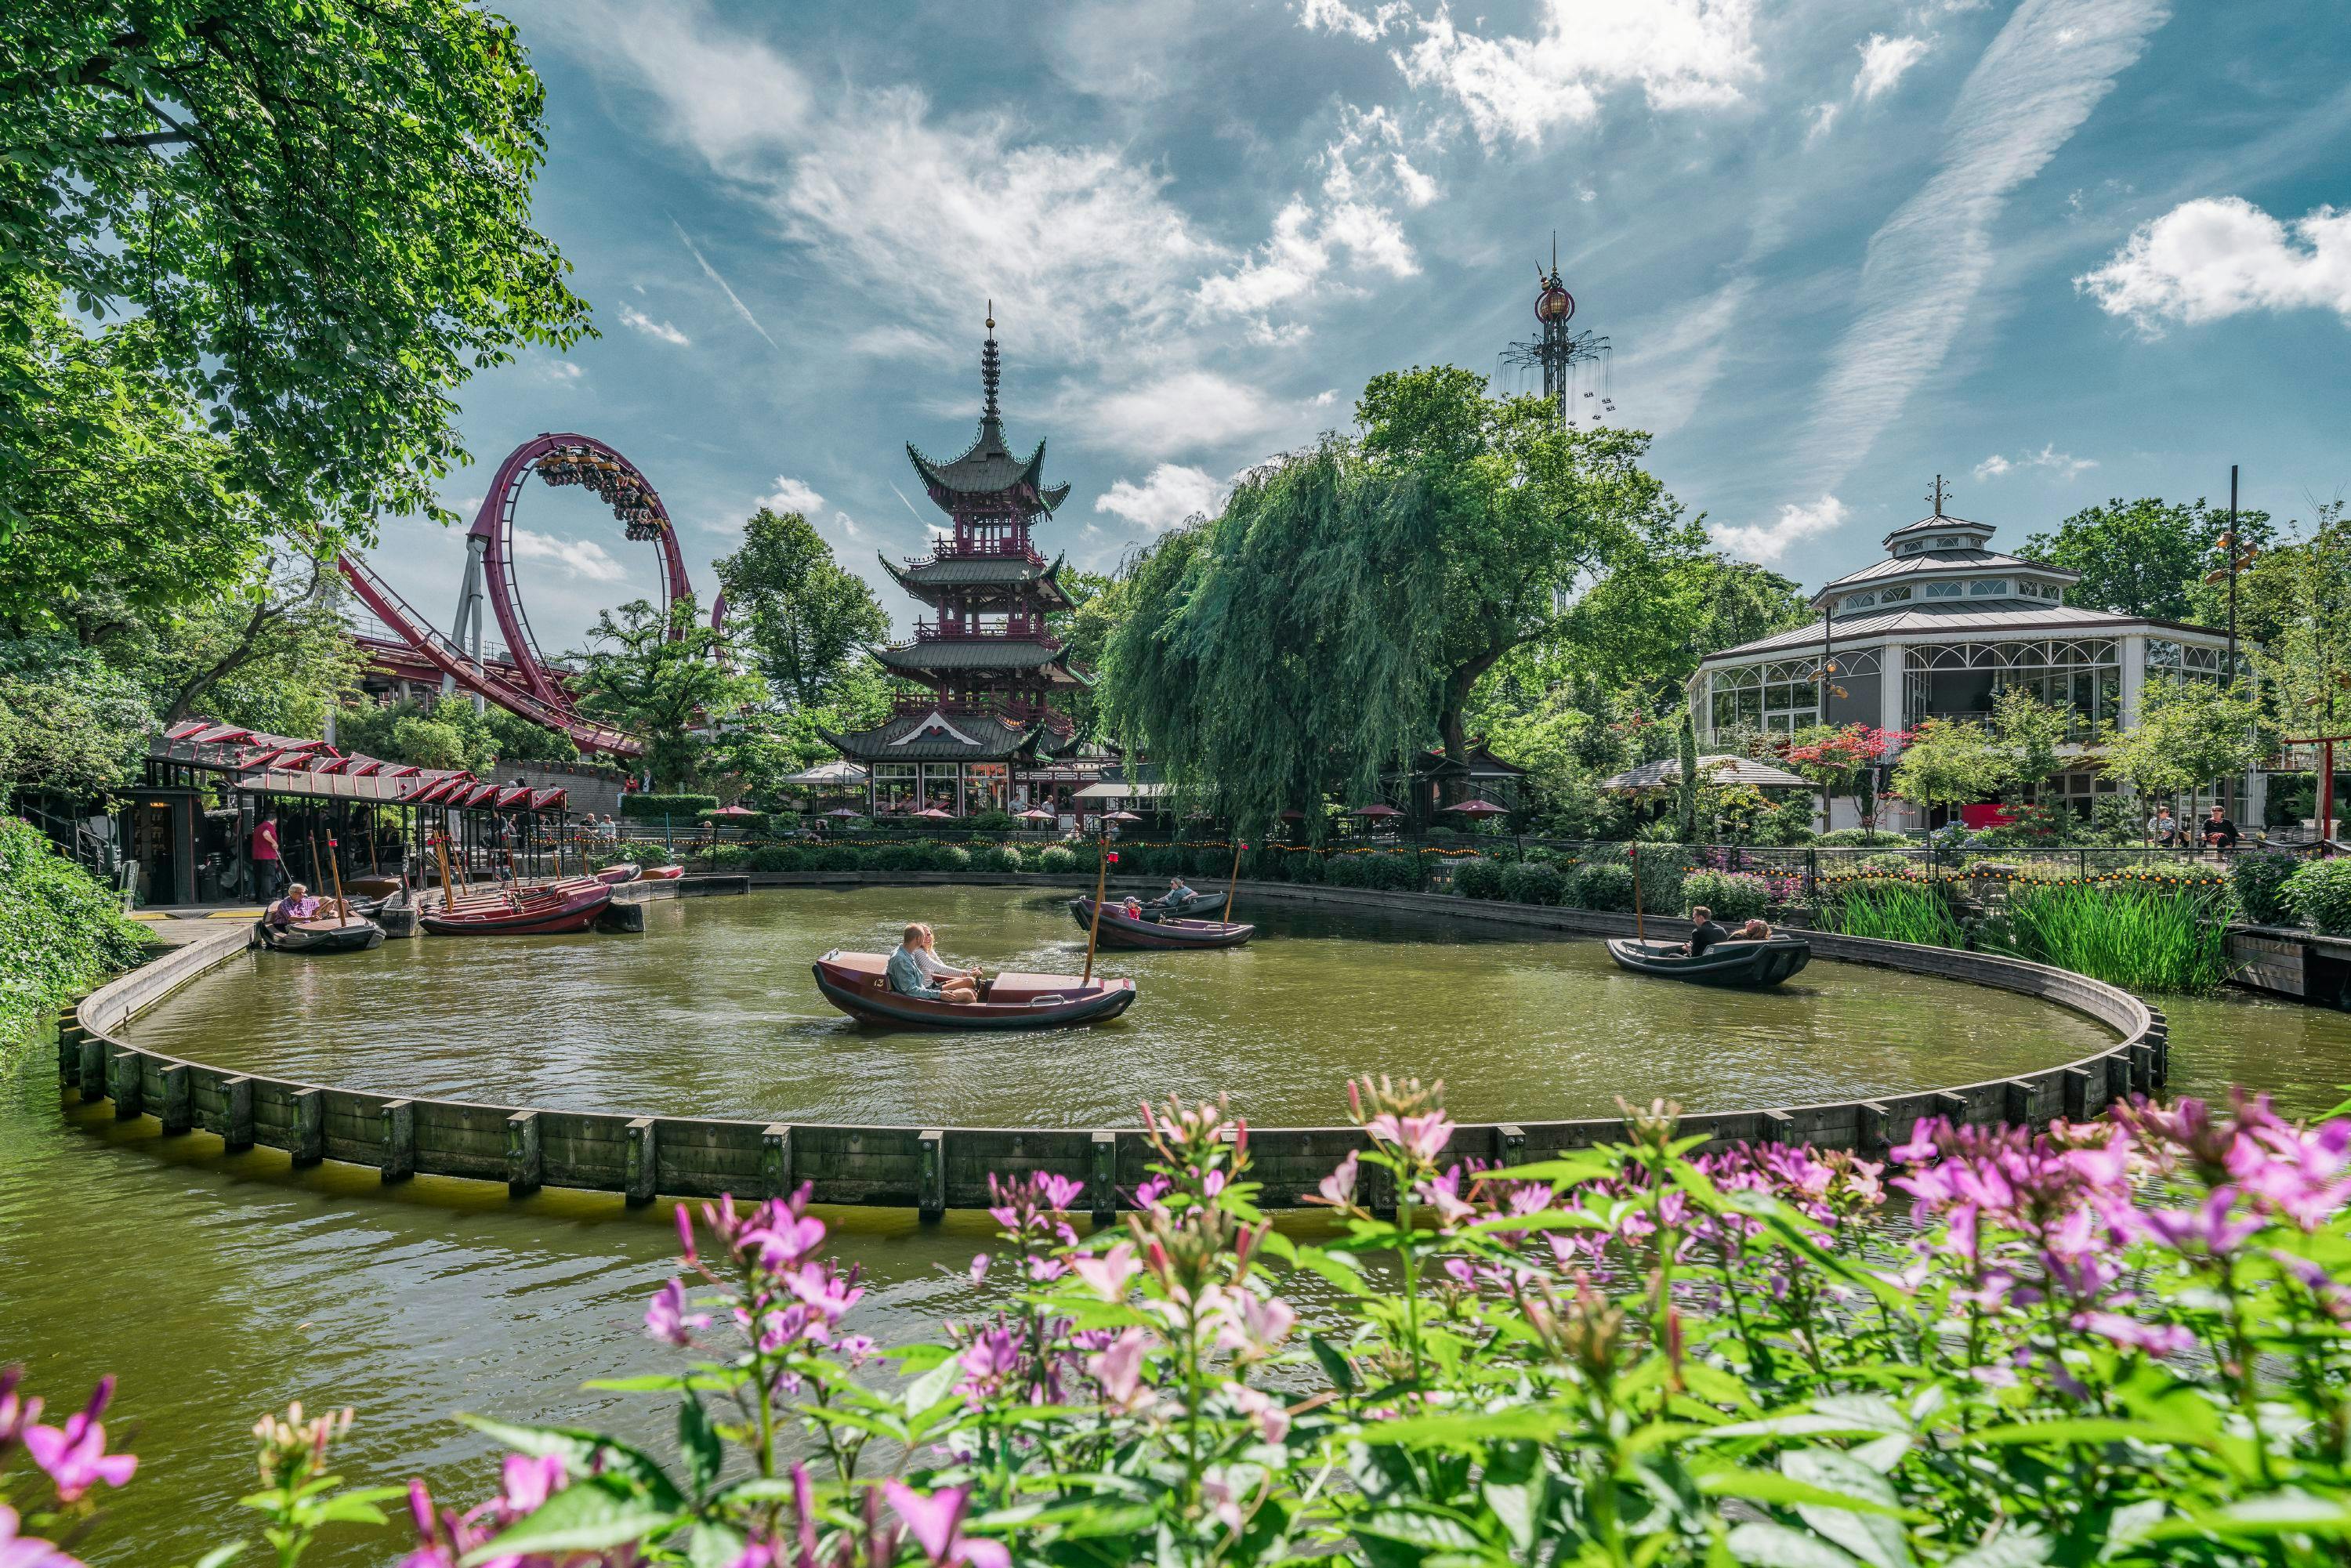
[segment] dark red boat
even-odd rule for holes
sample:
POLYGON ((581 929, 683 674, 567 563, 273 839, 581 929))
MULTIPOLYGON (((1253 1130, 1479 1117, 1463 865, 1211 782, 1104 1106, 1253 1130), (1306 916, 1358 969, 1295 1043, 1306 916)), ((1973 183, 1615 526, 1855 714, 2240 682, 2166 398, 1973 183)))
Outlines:
POLYGON ((640 868, 633 863, 623 862, 602 869, 594 873, 596 880, 613 886, 622 885, 637 879, 641 874, 640 868))
POLYGON ((541 935, 574 933, 587 929, 611 902, 612 886, 591 878, 581 878, 540 887, 460 897, 452 908, 428 907, 420 911, 418 922, 427 932, 437 935, 541 935))
POLYGON ((684 875, 685 868, 682 865, 671 865, 641 869, 640 880, 652 881, 678 879, 684 875))
MULTIPOLYGON (((1157 950, 1228 948, 1244 945, 1254 935, 1254 925, 1198 919, 1164 918, 1155 922, 1128 916, 1120 904, 1105 902, 1102 911, 1098 939, 1102 946, 1157 950)), ((1092 929, 1093 900, 1081 896, 1071 900, 1070 909, 1080 929, 1092 929)))
POLYGON ((1132 1005, 1137 993, 1133 980, 1006 972, 983 982, 979 1002, 956 1003, 906 995, 891 990, 886 980, 887 955, 834 950, 822 956, 812 967, 820 993, 838 1009, 862 1022, 893 1027, 935 1030, 1041 1029, 1091 1024, 1116 1018, 1132 1005))

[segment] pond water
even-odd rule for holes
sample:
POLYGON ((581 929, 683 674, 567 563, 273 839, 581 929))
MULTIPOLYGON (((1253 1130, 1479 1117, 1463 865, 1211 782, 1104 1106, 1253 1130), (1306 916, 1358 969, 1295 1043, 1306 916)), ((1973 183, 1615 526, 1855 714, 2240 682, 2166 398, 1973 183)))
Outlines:
MULTIPOLYGON (((1765 1056, 1792 1051, 1837 1093, 2046 1062, 2088 1025, 2000 994, 1817 964, 1801 978, 1807 997, 1774 1000, 1618 980, 1594 943, 1460 938, 1417 924, 1275 914, 1265 944, 1234 955, 1112 956, 1113 971, 1144 977, 1145 999, 1116 1031, 947 1042, 856 1033, 821 1010, 805 976, 810 943, 871 946, 915 903, 941 926, 950 954, 1031 964, 1065 948, 1059 906, 1005 894, 770 894, 660 908, 645 938, 402 944, 365 968, 302 965, 288 985, 257 985, 259 959, 216 977, 213 1018, 182 1005, 142 1020, 143 1042, 273 1040, 251 1063, 341 1063, 344 1081, 507 1093, 541 1103, 967 1121, 1130 1120, 1136 1094, 1231 1086, 1260 1119, 1331 1120, 1346 1071, 1444 1071, 1463 1113, 1604 1111, 1617 1090, 1729 1106, 1791 1097, 1765 1056), (333 1045, 333 1019, 356 1024, 365 997, 372 1050, 333 1045), (1841 1013, 1844 1040, 1804 1026, 1791 1002, 1841 1013), (1270 1014, 1235 975, 1297 995, 1270 1014)), ((630 1212, 613 1197, 550 1191, 513 1202, 496 1186, 426 1178, 385 1189, 370 1171, 330 1164, 296 1174, 276 1150, 225 1157, 208 1136, 161 1141, 149 1123, 115 1124, 109 1106, 61 1106, 48 1053, 33 1049, 0 1077, 0 1361, 27 1361, 36 1390, 68 1406, 104 1371, 122 1377, 110 1425, 143 1462, 78 1554, 94 1565, 180 1564, 243 1525, 232 1500, 251 1487, 250 1422, 286 1401, 360 1406, 344 1473, 373 1480, 420 1476, 469 1499, 487 1484, 488 1459, 452 1412, 603 1425, 665 1448, 668 1412, 641 1396, 582 1392, 587 1378, 673 1369, 673 1354, 642 1337, 643 1300, 668 1275, 674 1238, 666 1204, 630 1212)), ((2173 1004, 2175 1088, 2210 1093, 2234 1078, 2273 1088, 2298 1113, 2326 1109, 2351 1077, 2351 1016, 2232 997, 2173 1004)), ((835 1245, 869 1270, 857 1325, 890 1343, 984 1303, 963 1267, 989 1242, 985 1217, 832 1210, 835 1245)), ((310 1561, 332 1568, 396 1561, 391 1532, 331 1543, 310 1561)))

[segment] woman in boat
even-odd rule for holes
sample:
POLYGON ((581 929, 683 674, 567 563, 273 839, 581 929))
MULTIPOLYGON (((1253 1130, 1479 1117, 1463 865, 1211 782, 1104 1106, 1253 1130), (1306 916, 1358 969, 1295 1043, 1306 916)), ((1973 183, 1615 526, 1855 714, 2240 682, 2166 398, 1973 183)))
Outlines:
POLYGON ((1732 941, 1767 941, 1772 938, 1773 933, 1767 921, 1758 918, 1753 918, 1744 923, 1737 934, 1729 939, 1732 941))
POLYGON ((975 1001, 978 1000, 977 983, 982 971, 977 967, 963 969, 948 964, 937 954, 935 930, 926 924, 921 925, 922 938, 914 958, 925 977, 940 986, 946 1000, 953 1001, 975 1001))

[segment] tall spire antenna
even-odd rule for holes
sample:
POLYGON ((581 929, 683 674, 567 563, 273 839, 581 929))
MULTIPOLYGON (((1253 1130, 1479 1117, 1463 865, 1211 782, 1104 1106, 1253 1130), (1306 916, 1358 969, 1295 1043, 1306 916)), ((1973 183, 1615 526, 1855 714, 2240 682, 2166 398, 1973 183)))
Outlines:
POLYGON ((1000 354, 993 335, 995 325, 991 298, 989 302, 986 324, 988 334, 984 342, 981 358, 984 395, 983 421, 994 421, 999 419, 998 389, 1000 374, 1000 354))
POLYGON ((1934 517, 1944 517, 1944 507, 1948 499, 1949 492, 1942 476, 1938 474, 1928 497, 1932 505, 1934 517))
MULTIPOLYGON (((1541 333, 1535 340, 1510 344, 1499 358, 1504 364, 1521 371, 1541 370, 1543 399, 1552 405, 1561 428, 1574 426, 1581 408, 1571 403, 1578 365, 1595 361, 1604 363, 1609 354, 1609 340, 1590 331, 1574 331, 1570 325, 1577 304, 1560 277, 1557 261, 1557 231, 1553 231, 1551 271, 1544 273, 1540 264, 1535 311, 1541 333)), ((1614 412, 1613 402, 1601 398, 1602 413, 1590 415, 1590 423, 1596 427, 1606 414, 1614 412)), ((1583 398, 1593 400, 1594 394, 1586 390, 1583 398)))

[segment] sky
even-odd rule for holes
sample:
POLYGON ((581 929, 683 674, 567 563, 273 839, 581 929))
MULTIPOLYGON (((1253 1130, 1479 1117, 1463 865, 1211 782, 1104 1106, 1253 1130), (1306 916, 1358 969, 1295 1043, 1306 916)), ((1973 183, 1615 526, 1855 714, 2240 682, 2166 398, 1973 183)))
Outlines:
MULTIPOLYGON (((1552 256, 1610 357, 1578 383, 1575 413, 1653 433, 1649 466, 1726 549, 1813 585, 1876 556, 1880 534, 1923 515, 1934 476, 2008 548, 2108 497, 2224 497, 2238 463, 2244 504, 2298 517, 2351 487, 2351 1, 2024 0, 1185 0, 783 5, 718 0, 515 0, 506 5, 549 91, 537 221, 566 253, 601 336, 478 375, 458 395, 473 466, 449 475, 442 497, 469 517, 504 454, 541 430, 587 433, 626 453, 664 497, 705 603, 747 517, 761 504, 805 513, 905 629, 915 612, 875 559, 921 554, 939 517, 912 478, 904 444, 952 458, 975 434, 982 325, 993 301, 1012 444, 1048 440, 1047 479, 1074 486, 1038 543, 1099 571, 1218 501, 1232 475, 1350 424, 1354 396, 1378 371, 1449 361, 1520 384, 1499 354, 1533 332, 1537 271, 1552 256)), ((655 558, 581 492, 532 486, 516 516, 522 597, 546 652, 578 647, 598 608, 655 591, 655 558)), ((388 518, 373 564, 444 629, 458 594, 464 530, 388 518)))

